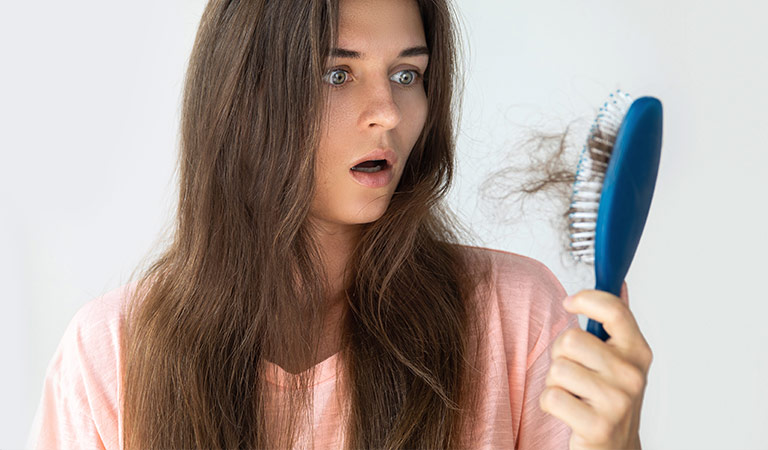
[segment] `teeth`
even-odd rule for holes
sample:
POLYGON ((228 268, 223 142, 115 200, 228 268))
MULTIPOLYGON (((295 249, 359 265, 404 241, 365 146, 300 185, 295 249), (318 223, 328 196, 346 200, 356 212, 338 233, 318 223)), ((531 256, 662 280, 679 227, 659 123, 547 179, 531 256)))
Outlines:
POLYGON ((359 171, 368 173, 377 172, 386 168, 387 164, 385 160, 373 160, 369 161, 366 161, 357 165, 357 166, 351 168, 351 170, 359 171))
POLYGON ((383 170, 383 166, 377 166, 372 168, 364 167, 354 167, 350 170, 371 173, 377 172, 383 170))

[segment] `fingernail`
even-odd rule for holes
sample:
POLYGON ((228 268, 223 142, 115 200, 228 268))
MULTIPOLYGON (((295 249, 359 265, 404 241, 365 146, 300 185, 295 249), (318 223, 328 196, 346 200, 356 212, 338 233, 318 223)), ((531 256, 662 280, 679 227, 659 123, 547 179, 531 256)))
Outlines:
POLYGON ((571 304, 573 298, 572 296, 568 296, 564 299, 563 304, 563 306, 567 306, 571 304))

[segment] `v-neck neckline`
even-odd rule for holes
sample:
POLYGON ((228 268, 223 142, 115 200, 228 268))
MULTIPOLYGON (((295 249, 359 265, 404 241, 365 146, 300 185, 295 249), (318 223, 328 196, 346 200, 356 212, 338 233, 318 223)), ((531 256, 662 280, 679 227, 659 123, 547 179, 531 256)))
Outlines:
POLYGON ((336 378, 336 364, 338 360, 340 352, 336 352, 324 360, 309 368, 299 373, 295 374, 287 371, 280 366, 265 359, 266 372, 265 376, 268 381, 278 386, 285 387, 289 385, 291 380, 295 379, 301 375, 306 373, 314 368, 315 372, 314 380, 311 384, 314 386, 336 378))

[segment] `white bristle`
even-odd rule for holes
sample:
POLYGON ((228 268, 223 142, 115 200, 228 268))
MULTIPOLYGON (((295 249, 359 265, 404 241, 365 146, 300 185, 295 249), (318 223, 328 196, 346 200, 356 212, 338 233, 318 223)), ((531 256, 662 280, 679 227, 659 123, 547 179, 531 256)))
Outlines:
MULTIPOLYGON (((599 138, 595 138, 594 141, 605 145, 613 145, 613 141, 609 141, 605 139, 599 138)), ((610 157, 610 154, 602 150, 597 148, 593 148, 593 151, 605 157, 610 157)))
POLYGON ((594 243, 594 242, 595 241, 592 240, 588 241, 580 241, 572 242, 571 244, 571 248, 587 248, 591 247, 594 243))
POLYGON ((577 192, 574 192, 574 197, 576 197, 580 200, 588 200, 599 201, 600 197, 600 193, 587 191, 583 190, 581 190, 577 192))
POLYGON ((577 222, 571 223, 570 227, 575 229, 584 230, 595 230, 596 226, 596 223, 591 223, 588 221, 584 222, 577 222))
POLYGON ((583 187, 581 186, 588 188, 598 188, 601 184, 600 182, 581 179, 576 181, 574 184, 574 187, 583 187))
POLYGON ((609 160, 621 123, 633 100, 629 94, 618 90, 610 95, 608 101, 600 108, 597 116, 592 125, 578 162, 576 177, 573 188, 569 213, 569 230, 574 231, 569 234, 572 249, 571 254, 575 260, 590 264, 594 263, 595 233, 599 204, 607 163, 592 159, 593 153, 604 160, 609 160), (594 145, 608 148, 599 148, 594 145))
POLYGON ((589 255, 578 255, 573 252, 571 252, 571 256, 573 256, 573 258, 586 264, 594 264, 595 262, 595 257, 594 253, 589 255))
POLYGON ((580 232, 578 233, 574 233, 570 235, 571 239, 577 240, 580 239, 594 239, 595 235, 595 232, 580 232))
POLYGON ((572 201, 571 208, 575 210, 574 212, 589 211, 597 211, 599 206, 598 202, 588 202, 572 201))
POLYGON ((594 254, 594 248, 589 248, 591 249, 576 250, 572 251, 571 255, 580 259, 585 260, 588 258, 591 258, 593 262, 594 254))
POLYGON ((584 219, 597 220, 597 213, 595 212, 575 212, 577 213, 572 213, 567 216, 571 218, 572 219, 584 219))

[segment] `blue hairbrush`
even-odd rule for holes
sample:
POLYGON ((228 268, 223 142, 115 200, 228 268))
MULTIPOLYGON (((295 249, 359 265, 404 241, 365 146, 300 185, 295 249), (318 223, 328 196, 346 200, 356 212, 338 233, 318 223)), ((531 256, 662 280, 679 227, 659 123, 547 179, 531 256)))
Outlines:
MULTIPOLYGON (((642 97, 633 101, 630 95, 617 90, 601 108, 591 128, 579 161, 568 214, 571 255, 578 261, 594 264, 596 289, 620 296, 621 288, 634 256, 646 222, 656 182, 662 143, 662 104, 657 98, 642 97)), ((599 322, 589 319, 586 330, 604 341, 610 337, 599 322)))

